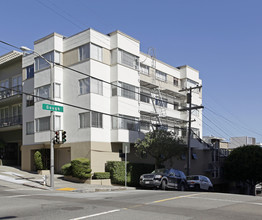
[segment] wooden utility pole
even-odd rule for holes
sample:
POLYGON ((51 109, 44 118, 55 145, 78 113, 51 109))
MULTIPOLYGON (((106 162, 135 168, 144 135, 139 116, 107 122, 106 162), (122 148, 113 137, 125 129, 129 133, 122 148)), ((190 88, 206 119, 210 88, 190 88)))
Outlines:
POLYGON ((179 92, 188 91, 190 92, 188 93, 187 94, 187 102, 189 105, 189 107, 187 108, 180 109, 180 111, 189 111, 188 132, 187 145, 188 149, 187 162, 187 176, 190 175, 191 153, 191 143, 190 145, 191 137, 191 116, 192 110, 196 109, 205 108, 202 106, 196 106, 192 107, 192 90, 195 89, 199 89, 199 90, 203 87, 201 86, 195 86, 197 87, 184 88, 186 89, 179 90, 179 92))

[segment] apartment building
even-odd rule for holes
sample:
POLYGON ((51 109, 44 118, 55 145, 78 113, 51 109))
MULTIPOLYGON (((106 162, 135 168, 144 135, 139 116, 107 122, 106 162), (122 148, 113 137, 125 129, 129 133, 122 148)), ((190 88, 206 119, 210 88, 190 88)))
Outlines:
MULTIPOLYGON (((55 144, 55 172, 59 171, 62 165, 78 157, 88 157, 91 161, 92 172, 104 171, 106 161, 119 161, 123 159, 119 156, 123 143, 131 143, 131 150, 128 156, 129 161, 137 162, 140 160, 134 154, 133 145, 138 138, 143 138, 145 132, 149 131, 157 124, 164 129, 170 129, 180 136, 186 136, 186 130, 188 118, 188 111, 178 111, 187 105, 186 100, 186 92, 179 92, 183 88, 187 88, 203 84, 199 77, 199 72, 193 68, 188 66, 173 67, 151 56, 140 51, 140 42, 132 37, 118 31, 107 34, 100 33, 92 29, 89 29, 69 37, 65 37, 55 32, 34 42, 34 52, 23 57, 22 67, 23 71, 23 144, 21 148, 22 156, 22 170, 33 170, 33 154, 38 149, 50 149, 50 138, 54 134, 49 130, 66 130, 67 140, 64 144, 55 144), (63 112, 54 111, 51 119, 51 111, 43 110, 43 104, 51 104, 63 107, 63 112), (54 102, 48 101, 50 97, 54 102), (45 62, 45 58, 51 62, 45 62), (33 70, 33 74, 29 73, 33 70)), ((202 115, 201 110, 194 110, 192 114, 192 127, 195 134, 202 138, 202 115)), ((193 90, 192 105, 202 105, 202 90, 193 90)))
POLYGON ((241 137, 231 137, 229 141, 229 149, 233 149, 241 146, 248 145, 256 145, 256 138, 252 137, 243 136, 241 137))
POLYGON ((19 165, 21 161, 20 158, 20 148, 22 144, 22 83, 22 53, 14 51, 8 53, 0 56, 0 158, 5 165, 19 165))

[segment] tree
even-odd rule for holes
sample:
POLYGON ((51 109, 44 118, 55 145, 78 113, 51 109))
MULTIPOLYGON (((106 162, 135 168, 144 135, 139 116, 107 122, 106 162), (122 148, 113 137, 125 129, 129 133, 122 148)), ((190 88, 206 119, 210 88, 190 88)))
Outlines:
POLYGON ((139 139, 136 141, 135 146, 136 154, 141 157, 143 157, 143 155, 147 154, 154 158, 155 160, 155 168, 158 168, 162 166, 163 162, 164 162, 170 159, 175 156, 179 156, 185 152, 186 150, 185 145, 182 140, 175 136, 173 132, 168 131, 160 129, 149 132, 148 132, 143 140, 139 139))
POLYGON ((41 151, 36 151, 34 155, 34 159, 37 171, 38 170, 43 170, 42 155, 40 152, 41 151))
POLYGON ((233 150, 230 155, 226 158, 224 166, 225 173, 225 177, 229 180, 240 181, 248 184, 250 191, 249 189, 249 194, 254 195, 255 195, 255 185, 261 182, 262 182, 262 149, 260 146, 254 145, 248 145, 240 147, 239 147, 233 150))

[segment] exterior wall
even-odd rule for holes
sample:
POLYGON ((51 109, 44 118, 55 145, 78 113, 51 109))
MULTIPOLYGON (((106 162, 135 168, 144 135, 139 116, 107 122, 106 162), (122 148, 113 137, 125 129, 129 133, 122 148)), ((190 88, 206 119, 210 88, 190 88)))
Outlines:
POLYGON ((252 137, 242 136, 244 137, 232 137, 230 138, 229 147, 231 149, 246 145, 255 145, 256 143, 256 139, 252 137))
MULTIPOLYGON (((119 151, 122 147, 123 142, 133 143, 139 138, 143 138, 144 134, 139 131, 133 131, 122 128, 112 129, 112 117, 109 115, 124 115, 141 119, 141 111, 151 114, 155 112, 152 102, 148 103, 141 102, 138 94, 135 95, 139 98, 134 100, 120 95, 112 96, 112 87, 109 83, 116 82, 122 82, 136 87, 138 93, 142 87, 142 81, 153 88, 158 88, 171 103, 167 103, 167 108, 156 106, 158 112, 164 112, 164 119, 176 122, 167 124, 170 126, 178 126, 177 121, 181 122, 188 120, 188 114, 174 109, 172 102, 177 101, 182 106, 185 102, 185 93, 179 92, 183 85, 184 79, 191 78, 201 84, 198 71, 187 66, 178 68, 173 67, 158 60, 155 61, 155 68, 151 65, 153 61, 151 57, 140 52, 140 42, 133 38, 119 31, 105 35, 92 29, 84 31, 67 38, 55 33, 47 36, 35 42, 34 49, 38 54, 43 54, 54 50, 60 52, 60 63, 77 71, 60 67, 57 65, 53 68, 48 67, 35 72, 34 79, 26 79, 24 72, 24 91, 31 93, 35 92, 36 88, 50 84, 52 75, 54 83, 59 83, 61 86, 61 97, 54 100, 70 104, 71 106, 53 103, 64 107, 64 113, 54 112, 54 115, 61 115, 61 130, 67 131, 67 142, 61 145, 55 146, 55 171, 60 171, 62 165, 73 159, 80 157, 86 157, 91 159, 91 167, 93 172, 104 171, 104 165, 106 161, 113 160, 122 160, 119 157, 119 151), (140 62, 149 66, 150 70, 149 76, 141 75, 139 68, 132 67, 121 63, 118 58, 115 63, 111 63, 111 52, 116 50, 122 50, 135 57, 135 62, 140 62), (103 81, 103 95, 99 95, 91 92, 87 94, 80 94, 79 80, 86 78, 89 76, 94 77, 103 81), (98 128, 92 127, 80 128, 80 121, 79 114, 90 111, 103 112, 103 128, 98 128), (90 57, 79 62, 79 47, 89 43, 102 47, 102 57, 101 62, 90 57), (167 74, 167 78, 166 83, 156 79, 156 69, 167 74), (179 85, 174 85, 174 77, 179 79, 179 85), (81 74, 77 72, 85 73, 81 74)), ((22 167, 27 170, 32 168, 32 161, 27 158, 32 158, 32 152, 44 146, 48 148, 50 144, 50 130, 35 133, 27 136, 25 132, 26 128, 25 122, 23 128, 23 154, 22 167)), ((24 122, 32 121, 38 118, 50 116, 50 111, 42 110, 42 103, 50 104, 50 101, 36 101, 33 107, 25 107, 26 99, 23 103, 24 122)), ((32 64, 36 55, 29 55, 23 58, 23 65, 24 71, 26 67, 32 64)), ((195 104, 202 104, 202 98, 200 94, 194 95, 193 99, 195 104)), ((199 128, 202 134, 202 123, 195 123, 194 127, 199 128)), ((139 161, 134 155, 132 147, 130 158, 139 161)), ((151 94, 155 98, 158 94, 155 92, 151 94)), ((146 162, 151 163, 149 158, 146 162)))
POLYGON ((19 111, 22 110, 22 53, 16 51, 12 51, 8 53, 0 56, 0 80, 1 84, 0 93, 0 112, 1 110, 0 119, 0 139, 4 146, 0 150, 0 157, 2 160, 4 165, 19 165, 21 160, 20 155, 20 147, 22 143, 22 112, 19 111))

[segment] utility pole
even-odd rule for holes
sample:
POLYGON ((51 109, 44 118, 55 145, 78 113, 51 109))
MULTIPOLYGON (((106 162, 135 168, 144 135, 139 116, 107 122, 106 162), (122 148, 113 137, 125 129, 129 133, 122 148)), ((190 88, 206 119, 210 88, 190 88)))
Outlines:
POLYGON ((189 105, 189 107, 187 108, 180 109, 180 111, 189 111, 188 131, 187 144, 188 151, 187 160, 187 176, 190 175, 191 155, 191 143, 190 145, 191 139, 191 116, 192 110, 196 109, 205 108, 202 106, 198 106, 192 107, 192 90, 197 89, 201 90, 202 86, 195 86, 197 87, 184 88, 186 89, 179 90, 179 92, 188 91, 190 92, 188 93, 187 94, 187 102, 189 105))

